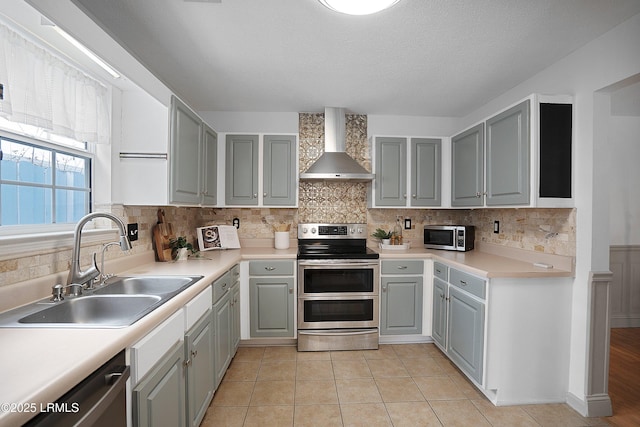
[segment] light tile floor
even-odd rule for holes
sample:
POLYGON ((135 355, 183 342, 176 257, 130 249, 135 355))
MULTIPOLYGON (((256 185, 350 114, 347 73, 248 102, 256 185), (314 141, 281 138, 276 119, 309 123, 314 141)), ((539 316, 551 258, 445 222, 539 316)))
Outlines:
POLYGON ((320 427, 341 426, 461 426, 465 427, 486 426, 546 426, 569 427, 609 425, 604 418, 584 418, 565 404, 558 404, 494 407, 433 344, 404 344, 400 345, 381 345, 379 350, 325 352, 297 352, 296 347, 241 347, 235 357, 214 397, 201 426, 206 427, 239 426, 316 426, 320 427))

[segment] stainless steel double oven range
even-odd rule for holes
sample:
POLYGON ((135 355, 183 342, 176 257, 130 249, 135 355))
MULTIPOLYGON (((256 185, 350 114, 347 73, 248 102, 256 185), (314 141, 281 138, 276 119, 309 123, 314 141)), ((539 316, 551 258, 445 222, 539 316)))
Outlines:
POLYGON ((367 229, 366 224, 298 224, 298 306, 298 351, 350 350, 359 349, 377 349, 379 340, 379 254, 366 247, 367 229))

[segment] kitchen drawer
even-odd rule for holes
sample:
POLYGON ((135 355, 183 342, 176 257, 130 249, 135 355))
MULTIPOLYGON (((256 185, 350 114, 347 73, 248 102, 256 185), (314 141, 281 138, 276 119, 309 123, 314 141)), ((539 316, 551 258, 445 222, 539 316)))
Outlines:
POLYGON ((229 270, 229 275, 230 273, 231 278, 232 286, 233 284, 234 283, 239 282, 240 278, 240 266, 237 264, 229 270))
POLYGON ((184 310, 179 310, 139 341, 132 345, 130 354, 131 360, 131 370, 132 384, 134 387, 175 344, 183 339, 185 329, 184 310))
POLYGON ((293 276, 294 264, 292 261, 268 261, 250 261, 249 266, 249 274, 252 276, 293 276))
POLYGON ((438 262, 434 262, 434 276, 437 277, 442 280, 448 282, 448 277, 449 267, 445 265, 438 262))
POLYGON ((231 287, 235 281, 232 279, 230 270, 228 271, 222 276, 213 282, 213 297, 212 302, 215 303, 227 292, 228 292, 231 287))
POLYGON ((486 289, 486 281, 482 279, 452 268, 450 271, 450 283, 455 286, 468 292, 480 298, 485 299, 486 289))
POLYGON ((421 260, 386 260, 382 262, 381 274, 391 274, 395 275, 400 274, 422 274, 423 272, 424 262, 421 260))
POLYGON ((212 287, 208 287, 204 290, 185 305, 184 309, 185 313, 185 331, 190 330, 203 315, 211 308, 212 302, 212 287))

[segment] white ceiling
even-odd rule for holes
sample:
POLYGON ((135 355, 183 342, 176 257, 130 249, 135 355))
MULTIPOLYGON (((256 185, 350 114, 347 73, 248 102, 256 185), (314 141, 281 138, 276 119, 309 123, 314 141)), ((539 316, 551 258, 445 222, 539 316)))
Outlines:
POLYGON ((172 0, 73 0, 173 90, 198 111, 304 112, 321 111, 324 106, 340 106, 356 113, 456 117, 465 115, 552 64, 640 11, 640 0, 402 0, 391 9, 375 15, 355 17, 338 14, 327 9, 316 0, 223 0, 219 2, 172 0))

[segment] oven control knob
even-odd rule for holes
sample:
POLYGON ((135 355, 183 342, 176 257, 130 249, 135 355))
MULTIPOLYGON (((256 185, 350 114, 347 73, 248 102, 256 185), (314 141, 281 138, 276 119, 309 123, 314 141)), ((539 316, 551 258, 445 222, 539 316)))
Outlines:
POLYGON ((363 234, 364 231, 363 228, 358 228, 357 232, 359 233, 357 234, 363 234))
POLYGON ((351 228, 350 230, 350 234, 354 234, 356 233, 356 229, 355 228, 351 228))
POLYGON ((303 227, 302 230, 303 234, 307 234, 308 230, 306 227, 303 227))
POLYGON ((312 228, 311 231, 312 234, 315 234, 317 230, 315 229, 317 228, 312 228))

